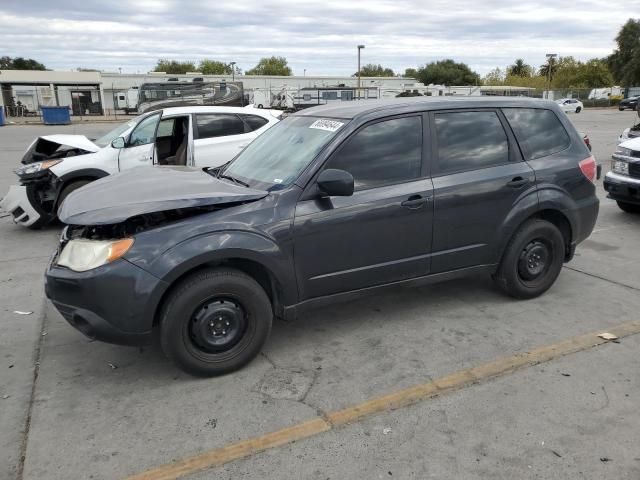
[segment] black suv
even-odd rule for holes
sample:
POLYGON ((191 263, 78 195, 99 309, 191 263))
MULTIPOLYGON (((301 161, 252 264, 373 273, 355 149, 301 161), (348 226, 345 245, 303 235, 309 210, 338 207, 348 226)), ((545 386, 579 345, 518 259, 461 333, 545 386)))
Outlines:
POLYGON ((373 292, 390 285, 433 282, 476 272, 487 272, 508 295, 524 299, 539 296, 554 283, 564 263, 572 258, 576 245, 592 233, 599 207, 594 184, 596 163, 579 134, 554 102, 519 98, 462 97, 442 99, 399 99, 387 102, 356 102, 313 108, 291 115, 254 141, 230 163, 214 170, 165 167, 138 169, 107 177, 71 193, 58 213, 67 226, 46 274, 46 294, 71 325, 90 337, 114 343, 137 344, 149 342, 154 328, 159 328, 162 350, 186 372, 212 376, 240 368, 258 354, 270 331, 273 317, 291 318, 305 308, 373 292))

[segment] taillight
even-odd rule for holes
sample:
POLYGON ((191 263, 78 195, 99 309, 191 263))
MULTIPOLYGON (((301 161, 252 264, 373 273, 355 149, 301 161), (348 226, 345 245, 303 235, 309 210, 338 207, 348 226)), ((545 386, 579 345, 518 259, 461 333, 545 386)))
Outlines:
POLYGON ((590 182, 595 183, 597 167, 595 157, 591 156, 579 162, 579 166, 581 171, 590 182))

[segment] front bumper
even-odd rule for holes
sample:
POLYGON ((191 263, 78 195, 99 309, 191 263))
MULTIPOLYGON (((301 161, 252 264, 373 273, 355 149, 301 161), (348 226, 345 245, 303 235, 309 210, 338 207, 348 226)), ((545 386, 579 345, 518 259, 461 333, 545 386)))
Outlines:
POLYGON ((603 187, 608 193, 608 197, 614 200, 634 204, 640 204, 640 179, 633 178, 628 176, 615 173, 610 171, 605 176, 603 183, 603 187))
POLYGON ((55 266, 55 256, 45 275, 45 294, 61 314, 72 326, 89 338, 121 345, 143 345, 151 343, 153 319, 159 300, 154 292, 164 291, 163 282, 147 272, 124 259, 121 259, 86 272, 75 272, 64 267, 55 266))
POLYGON ((42 213, 38 211, 37 207, 30 200, 26 186, 19 186, 15 185, 10 187, 7 193, 0 202, 0 207, 11 214, 15 223, 25 226, 30 226, 37 222, 42 217, 42 213))

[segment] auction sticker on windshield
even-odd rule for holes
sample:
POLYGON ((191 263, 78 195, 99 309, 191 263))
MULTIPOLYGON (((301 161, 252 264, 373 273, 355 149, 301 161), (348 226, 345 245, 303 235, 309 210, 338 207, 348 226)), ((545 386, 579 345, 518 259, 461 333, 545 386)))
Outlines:
POLYGON ((318 129, 334 132, 344 125, 344 123, 338 121, 326 119, 317 120, 310 125, 309 128, 318 129))

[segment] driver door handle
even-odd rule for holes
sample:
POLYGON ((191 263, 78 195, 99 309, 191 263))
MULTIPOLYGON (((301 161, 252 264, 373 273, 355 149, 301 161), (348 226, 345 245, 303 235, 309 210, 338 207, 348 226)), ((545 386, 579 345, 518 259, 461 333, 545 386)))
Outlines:
POLYGON ((528 184, 529 180, 520 176, 517 176, 507 183, 506 185, 513 188, 518 188, 528 184))
POLYGON ((401 202, 401 206, 411 209, 419 209, 429 201, 431 197, 424 197, 420 195, 411 195, 407 200, 401 202))

